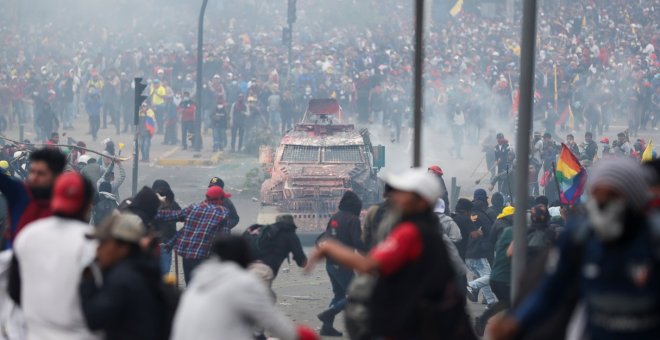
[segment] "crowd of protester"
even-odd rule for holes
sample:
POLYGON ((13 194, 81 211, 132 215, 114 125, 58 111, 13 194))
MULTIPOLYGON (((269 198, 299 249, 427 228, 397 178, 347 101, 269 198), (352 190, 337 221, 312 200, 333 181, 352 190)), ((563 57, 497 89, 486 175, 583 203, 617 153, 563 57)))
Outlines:
MULTIPOLYGON (((173 13, 132 24, 138 33, 128 27, 110 30, 101 25, 55 25, 37 22, 1 27, 3 64, 0 74, 0 95, 4 128, 21 122, 34 125, 38 141, 46 140, 52 132, 71 129, 73 118, 89 118, 89 132, 95 138, 98 129, 111 125, 117 133, 128 132, 133 124, 132 79, 141 75, 149 84, 147 105, 154 112, 155 134, 163 134, 162 144, 185 144, 194 128, 196 92, 202 91, 203 131, 214 133, 213 149, 256 150, 264 135, 279 135, 299 119, 309 99, 336 97, 350 119, 363 124, 369 123, 391 127, 392 141, 400 140, 401 128, 410 124, 412 49, 412 6, 394 1, 369 2, 344 0, 333 5, 319 6, 299 0, 293 40, 292 65, 288 65, 287 48, 282 43, 280 27, 285 23, 284 3, 250 2, 225 6, 213 19, 205 36, 203 87, 196 89, 196 56, 194 27, 192 18, 171 24, 173 13), (344 13, 367 9, 373 14, 370 20, 360 20, 344 13), (163 29, 177 34, 160 34, 163 29)), ((655 6, 649 1, 625 1, 561 3, 547 0, 539 11, 535 111, 536 127, 557 135, 556 129, 586 129, 600 138, 615 121, 624 121, 633 136, 641 129, 656 127, 660 81, 656 49, 658 35, 655 6)), ((477 143, 487 126, 508 126, 517 112, 519 67, 519 20, 507 20, 501 15, 487 16, 476 6, 467 4, 456 17, 434 15, 425 36, 425 120, 437 130, 451 126, 454 156, 461 156, 460 146, 466 142, 477 143)), ((177 13, 192 13, 191 7, 169 1, 162 6, 177 13)))
POLYGON ((334 295, 327 308, 319 313, 322 336, 342 336, 334 326, 336 315, 345 310, 348 334, 353 338, 471 339, 484 333, 490 317, 507 309, 507 315, 491 324, 493 338, 561 339, 578 300, 584 305, 576 331, 598 339, 660 339, 657 257, 658 160, 638 165, 648 143, 637 135, 641 129, 656 128, 660 91, 657 55, 657 10, 651 1, 544 1, 539 14, 534 130, 532 145, 529 207, 513 207, 516 154, 505 137, 517 112, 520 24, 501 15, 490 17, 468 0, 456 16, 437 15, 426 32, 424 120, 435 132, 452 130, 451 155, 461 159, 463 143, 482 144, 491 180, 469 198, 450 202, 440 166, 385 175, 385 201, 373 207, 363 207, 358 196, 348 191, 309 258, 302 249, 293 218, 286 214, 270 225, 253 225, 239 238, 229 235, 240 219, 221 178, 213 177, 199 202, 181 208, 169 183, 159 179, 130 198, 120 198, 118 189, 126 177, 119 148, 110 138, 102 142, 104 150, 97 156, 80 141, 60 141, 60 132, 73 132, 75 120, 86 119, 90 138, 96 142, 99 129, 112 128, 116 134, 138 132, 143 162, 148 160, 151 141, 188 147, 199 117, 203 133, 213 133, 213 151, 254 152, 296 123, 310 98, 336 97, 349 120, 374 127, 397 143, 410 122, 412 59, 412 3, 346 0, 322 6, 299 0, 290 66, 280 30, 286 19, 284 4, 267 1, 222 2, 205 33, 203 87, 197 89, 194 20, 176 20, 178 15, 194 18, 194 10, 176 1, 165 1, 146 19, 110 29, 87 21, 78 23, 14 22, 0 28, 0 130, 28 125, 34 132, 34 140, 5 144, 0 159, 0 190, 5 203, 0 274, 2 335, 9 338, 126 339, 210 339, 222 334, 233 339, 265 338, 268 334, 283 339, 312 339, 317 336, 306 327, 296 327, 276 306, 272 286, 282 262, 292 253, 297 265, 309 271, 323 258, 334 295), (561 140, 589 171, 586 204, 563 205, 554 176, 561 140), (523 293, 510 303, 514 210, 526 210, 528 260, 523 293), (133 131, 133 76, 146 78, 148 99, 139 109, 138 131, 133 131), (177 255, 181 256, 186 292, 164 282, 177 255), (466 299, 477 303, 481 296, 488 309, 472 323, 466 311, 466 299), (485 127, 509 127, 501 134, 485 127), (623 121, 627 131, 611 131, 623 121))

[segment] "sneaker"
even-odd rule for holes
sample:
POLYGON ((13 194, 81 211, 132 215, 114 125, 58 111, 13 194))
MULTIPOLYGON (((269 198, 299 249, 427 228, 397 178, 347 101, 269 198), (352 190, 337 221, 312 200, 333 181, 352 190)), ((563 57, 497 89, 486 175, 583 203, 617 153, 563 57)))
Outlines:
POLYGON ((319 334, 322 336, 337 337, 342 337, 343 333, 335 329, 334 328, 333 326, 329 325, 323 325, 320 330, 319 334))
POLYGON ((469 286, 467 286, 466 289, 467 293, 466 295, 469 300, 473 302, 477 302, 478 300, 478 291, 475 290, 469 286))

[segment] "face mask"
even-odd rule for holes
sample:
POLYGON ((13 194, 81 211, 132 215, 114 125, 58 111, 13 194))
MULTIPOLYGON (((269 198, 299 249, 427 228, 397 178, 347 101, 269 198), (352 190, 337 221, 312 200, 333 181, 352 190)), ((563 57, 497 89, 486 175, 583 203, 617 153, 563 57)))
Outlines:
POLYGON ((601 208, 595 200, 590 200, 586 206, 588 213, 590 224, 594 231, 597 237, 603 241, 612 241, 618 238, 623 234, 624 228, 624 215, 626 208, 625 201, 621 200, 613 201, 601 208))
POLYGON ((191 98, 187 97, 183 97, 184 102, 185 101, 187 101, 191 98))

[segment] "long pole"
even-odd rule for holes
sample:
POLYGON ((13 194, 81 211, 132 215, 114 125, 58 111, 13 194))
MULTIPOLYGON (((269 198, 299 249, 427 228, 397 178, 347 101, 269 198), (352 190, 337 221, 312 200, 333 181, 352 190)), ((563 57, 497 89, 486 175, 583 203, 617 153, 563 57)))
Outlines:
POLYGON ((290 84, 290 77, 292 66, 292 50, 293 30, 293 24, 294 23, 290 22, 288 23, 289 35, 290 37, 288 41, 288 58, 287 79, 287 83, 290 84))
POLYGON ((141 103, 140 90, 140 85, 142 82, 142 78, 134 78, 134 120, 134 146, 133 159, 132 180, 131 197, 135 197, 137 192, 138 182, 138 167, 139 163, 138 159, 139 153, 139 134, 140 132, 138 128, 139 122, 139 112, 141 103))
POLYGON ((423 89, 422 85, 423 65, 423 39, 424 17, 424 0, 416 0, 415 19, 415 43, 414 66, 414 115, 413 119, 414 125, 414 132, 413 143, 414 147, 413 156, 413 167, 421 167, 421 150, 422 118, 423 89))
MULTIPOLYGON (((201 126, 203 111, 202 93, 203 87, 203 35, 204 17, 208 1, 209 0, 203 0, 200 12, 198 24, 197 54, 197 66, 196 89, 196 103, 195 126, 195 131, 193 143, 193 148, 197 151, 201 150, 202 146, 201 126)), ((187 138, 186 136, 182 136, 182 138, 187 138)))
POLYGON ((511 298, 515 299, 519 290, 526 260, 526 235, 527 231, 526 220, 526 212, 528 192, 528 178, 530 139, 534 76, 534 64, 537 0, 525 0, 523 7, 522 40, 521 47, 521 63, 518 127, 516 142, 516 149, 517 155, 516 160, 517 174, 516 174, 514 228, 514 253, 512 261, 512 291, 511 298))

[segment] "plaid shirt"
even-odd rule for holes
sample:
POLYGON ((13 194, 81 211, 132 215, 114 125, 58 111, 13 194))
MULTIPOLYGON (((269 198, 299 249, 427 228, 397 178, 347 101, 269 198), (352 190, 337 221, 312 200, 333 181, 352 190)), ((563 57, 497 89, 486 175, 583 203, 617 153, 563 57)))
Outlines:
POLYGON ((160 210, 156 217, 157 220, 166 221, 185 221, 184 227, 178 231, 172 239, 165 244, 166 249, 175 249, 179 255, 186 259, 204 259, 209 257, 211 244, 219 233, 228 234, 230 230, 220 227, 222 221, 227 217, 229 212, 225 207, 204 201, 204 202, 193 204, 182 210, 160 210))

